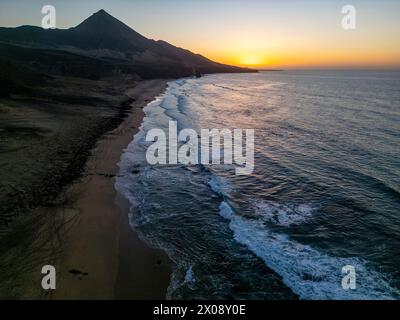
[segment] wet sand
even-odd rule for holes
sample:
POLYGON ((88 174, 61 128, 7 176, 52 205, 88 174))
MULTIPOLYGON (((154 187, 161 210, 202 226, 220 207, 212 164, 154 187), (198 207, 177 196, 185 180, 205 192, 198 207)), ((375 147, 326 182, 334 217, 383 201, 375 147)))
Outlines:
POLYGON ((166 80, 153 80, 139 82, 136 87, 127 91, 126 95, 133 99, 131 113, 118 127, 105 135, 97 144, 88 160, 83 178, 69 187, 67 192, 76 199, 70 206, 61 208, 63 219, 68 222, 68 232, 63 233, 63 249, 56 263, 57 275, 57 289, 51 292, 49 299, 161 299, 165 298, 171 272, 171 265, 166 254, 162 251, 148 247, 129 226, 127 213, 128 205, 125 200, 118 196, 114 188, 114 178, 118 171, 117 164, 124 149, 130 142, 140 126, 143 116, 142 108, 156 96, 164 91, 166 84, 166 80))

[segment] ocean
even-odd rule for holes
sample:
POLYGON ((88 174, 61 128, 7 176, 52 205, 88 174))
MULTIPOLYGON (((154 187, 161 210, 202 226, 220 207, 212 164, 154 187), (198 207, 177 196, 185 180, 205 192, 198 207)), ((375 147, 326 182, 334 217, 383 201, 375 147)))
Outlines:
POLYGON ((223 74, 171 81, 165 93, 144 107, 145 117, 140 129, 121 157, 119 173, 115 188, 131 202, 129 221, 144 242, 165 250, 173 262, 174 269, 167 295, 169 299, 394 299, 400 298, 400 127, 400 73, 371 71, 299 71, 262 72, 255 74, 223 74), (152 127, 167 130, 170 120, 177 121, 178 129, 242 128, 255 130, 255 168, 251 175, 236 175, 232 165, 148 165, 145 155, 150 142, 145 141, 146 134, 152 127), (355 269, 355 289, 344 289, 342 285, 344 265, 355 269))

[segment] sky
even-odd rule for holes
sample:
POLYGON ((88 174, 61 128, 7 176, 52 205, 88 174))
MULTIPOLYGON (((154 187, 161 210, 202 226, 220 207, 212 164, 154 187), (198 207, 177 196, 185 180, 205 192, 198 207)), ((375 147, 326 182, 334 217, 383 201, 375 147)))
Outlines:
POLYGON ((57 28, 67 28, 75 26, 96 11, 103 9, 146 37, 157 40, 161 39, 190 50, 222 63, 261 68, 393 68, 400 69, 400 0, 348 0, 344 1, 332 0, 315 1, 289 0, 142 0, 46 0, 0 0, 0 26, 40 25, 42 17, 41 8, 49 4, 55 6, 57 17, 57 28), (356 29, 344 30, 341 25, 344 15, 341 11, 343 6, 351 4, 356 10, 356 29))

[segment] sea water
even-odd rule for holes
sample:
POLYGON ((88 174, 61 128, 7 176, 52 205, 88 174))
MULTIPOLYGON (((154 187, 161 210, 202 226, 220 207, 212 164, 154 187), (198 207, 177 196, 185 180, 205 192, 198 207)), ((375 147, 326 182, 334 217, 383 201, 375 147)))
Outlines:
POLYGON ((146 106, 144 119, 140 129, 121 157, 116 189, 131 202, 130 224, 148 244, 166 251, 173 262, 174 268, 167 298, 255 299, 395 299, 400 297, 400 157, 400 73, 371 71, 282 71, 253 74, 231 74, 211 75, 196 79, 182 79, 170 82, 165 93, 146 106), (148 131, 154 127, 168 131, 169 121, 177 121, 178 129, 242 128, 255 130, 255 154, 254 171, 249 175, 236 175, 231 165, 149 165, 146 160, 146 150, 150 144, 145 138, 148 131), (356 273, 356 290, 342 288, 342 267, 352 265, 356 273))

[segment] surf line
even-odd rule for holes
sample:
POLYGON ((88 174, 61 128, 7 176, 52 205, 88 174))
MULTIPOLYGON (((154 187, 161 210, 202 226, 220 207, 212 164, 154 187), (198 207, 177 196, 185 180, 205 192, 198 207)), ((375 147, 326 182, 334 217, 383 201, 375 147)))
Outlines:
POLYGON ((221 158, 223 158, 223 164, 235 165, 235 175, 248 175, 252 173, 254 169, 254 129, 232 129, 201 129, 200 135, 193 129, 183 129, 178 133, 176 121, 169 121, 168 135, 163 129, 155 128, 148 131, 146 135, 146 141, 153 143, 147 148, 146 155, 146 159, 149 164, 180 164, 189 165, 204 164, 202 165, 217 164, 221 164, 221 158), (243 140, 243 134, 245 131, 245 140, 243 140), (245 148, 245 156, 243 153, 245 148))

